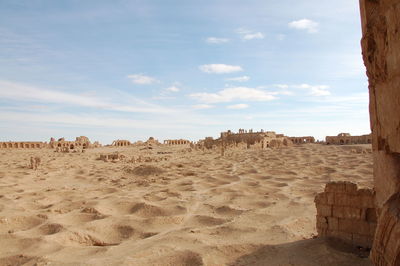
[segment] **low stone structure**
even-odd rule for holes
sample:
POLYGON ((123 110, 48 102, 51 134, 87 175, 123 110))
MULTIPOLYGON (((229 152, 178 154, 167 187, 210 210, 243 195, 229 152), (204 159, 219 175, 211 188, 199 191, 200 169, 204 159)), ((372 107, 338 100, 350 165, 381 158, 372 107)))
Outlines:
POLYGON ((164 140, 163 144, 164 143, 166 145, 190 145, 192 142, 188 140, 182 139, 178 139, 176 140, 164 140))
POLYGON ((158 141, 158 140, 153 137, 151 137, 145 142, 144 143, 145 145, 150 146, 157 146, 162 144, 158 141))
POLYGON ((51 138, 49 143, 45 142, 29 142, 25 141, 19 142, 0 142, 0 149, 37 149, 50 148, 54 149, 58 147, 59 148, 67 148, 72 150, 78 148, 83 149, 90 148, 101 147, 101 144, 97 141, 92 144, 87 137, 83 136, 79 136, 81 137, 76 137, 75 141, 67 141, 63 138, 58 139, 57 141, 53 138, 51 138))
POLYGON ((223 154, 226 148, 230 148, 249 149, 251 148, 258 149, 275 148, 293 145, 290 139, 282 134, 277 134, 272 131, 266 131, 262 130, 255 133, 252 129, 249 130, 239 129, 238 133, 235 133, 230 130, 221 133, 220 138, 214 140, 212 137, 208 137, 203 140, 201 140, 196 144, 196 148, 200 148, 213 149, 221 148, 223 154))
POLYGON ((358 136, 352 136, 348 133, 341 133, 336 136, 326 136, 326 144, 342 145, 357 144, 371 144, 372 142, 372 135, 370 134, 358 136))
POLYGON ((39 157, 30 157, 30 168, 34 170, 38 170, 36 169, 40 166, 41 162, 41 158, 39 157))
POLYGON ((305 136, 303 137, 289 137, 289 138, 293 143, 294 144, 300 144, 315 143, 315 138, 312 136, 305 136))
POLYGON ((377 216, 374 201, 375 195, 373 189, 358 189, 356 184, 349 182, 331 182, 326 184, 325 191, 318 194, 315 198, 315 202, 317 210, 317 215, 316 219, 318 235, 321 237, 327 237, 339 239, 353 245, 368 248, 372 247, 377 221, 377 216))
POLYGON ((80 149, 85 149, 89 148, 100 147, 101 145, 97 142, 96 142, 92 144, 87 136, 80 136, 80 137, 76 137, 75 141, 68 141, 63 138, 58 139, 57 141, 53 138, 50 139, 49 146, 51 148, 60 148, 58 149, 65 148, 63 149, 68 148, 69 150, 80 149))
POLYGON ((106 154, 100 154, 99 160, 101 160, 105 162, 112 161, 113 161, 113 162, 122 160, 126 158, 126 156, 122 154, 120 154, 117 152, 118 153, 106 154))
POLYGON ((114 146, 122 147, 126 146, 130 146, 131 144, 131 142, 127 140, 117 140, 113 141, 111 145, 114 146))
POLYGON ((45 142, 14 142, 8 141, 10 142, 0 142, 0 149, 38 149, 47 148, 48 146, 49 145, 45 142))

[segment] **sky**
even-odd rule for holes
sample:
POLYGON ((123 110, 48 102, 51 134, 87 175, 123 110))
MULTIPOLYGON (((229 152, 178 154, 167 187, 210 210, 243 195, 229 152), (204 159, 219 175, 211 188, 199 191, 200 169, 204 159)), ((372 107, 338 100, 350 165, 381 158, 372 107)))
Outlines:
POLYGON ((244 129, 275 131, 290 136, 313 136, 320 139, 346 131, 354 135, 370 133, 368 106, 368 85, 360 49, 361 31, 358 0, 279 0, 116 0, 112 1, 98 0, 0 0, 0 141, 48 141, 50 137, 71 139, 83 135, 107 145, 116 139, 145 140, 152 136, 160 140, 182 138, 196 141, 208 136, 218 137, 221 131, 244 129))

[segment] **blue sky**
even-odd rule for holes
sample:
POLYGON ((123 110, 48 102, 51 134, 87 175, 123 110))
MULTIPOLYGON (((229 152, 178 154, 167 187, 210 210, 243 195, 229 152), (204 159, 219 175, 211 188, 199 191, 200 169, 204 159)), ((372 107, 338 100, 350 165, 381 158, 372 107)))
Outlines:
POLYGON ((271 130, 291 136, 312 135, 320 139, 343 132, 349 132, 354 135, 369 133, 368 98, 367 80, 361 56, 360 42, 361 34, 358 0, 309 0, 303 1, 281 0, 206 0, 198 1, 156 0, 82 1, 20 0, 0 0, 0 141, 17 140, 47 140, 51 137, 71 139, 82 134, 106 144, 115 139, 144 140, 151 136, 161 139, 184 138, 195 140, 209 136, 217 137, 221 131, 238 128, 271 130))

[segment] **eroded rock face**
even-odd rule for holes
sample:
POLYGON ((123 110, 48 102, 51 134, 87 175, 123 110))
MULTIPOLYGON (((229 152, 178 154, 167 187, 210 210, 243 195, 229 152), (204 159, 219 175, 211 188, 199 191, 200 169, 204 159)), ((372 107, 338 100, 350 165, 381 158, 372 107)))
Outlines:
POLYGON ((372 132, 374 159, 374 175, 376 195, 376 205, 380 213, 371 256, 373 263, 377 265, 400 265, 400 250, 399 239, 400 215, 398 209, 399 203, 398 194, 400 190, 400 0, 360 0, 363 37, 361 42, 364 62, 367 68, 367 73, 369 80, 371 128, 372 132))

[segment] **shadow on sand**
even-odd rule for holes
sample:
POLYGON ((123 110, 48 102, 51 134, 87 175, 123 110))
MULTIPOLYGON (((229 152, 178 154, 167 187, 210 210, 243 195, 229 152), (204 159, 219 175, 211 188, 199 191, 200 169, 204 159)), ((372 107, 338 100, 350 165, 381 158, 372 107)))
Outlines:
POLYGON ((313 239, 308 239, 277 245, 266 245, 249 254, 240 257, 235 261, 228 265, 232 266, 245 265, 253 265, 284 266, 288 265, 303 266, 370 266, 372 265, 368 258, 369 252, 361 249, 349 246, 342 242, 326 239, 317 238, 313 239))

